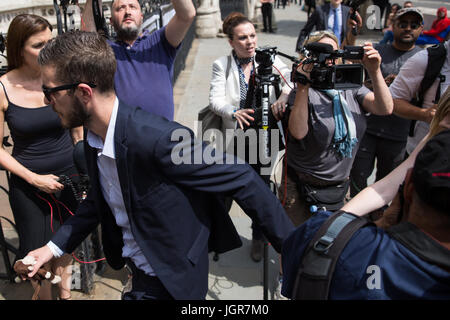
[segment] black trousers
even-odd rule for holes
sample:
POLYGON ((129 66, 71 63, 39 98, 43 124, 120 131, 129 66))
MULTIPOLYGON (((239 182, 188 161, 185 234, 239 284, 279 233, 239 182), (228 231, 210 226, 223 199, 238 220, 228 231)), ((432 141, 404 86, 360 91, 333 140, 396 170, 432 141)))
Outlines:
POLYGON ((375 159, 377 163, 376 181, 380 180, 390 173, 394 169, 404 160, 406 147, 406 141, 396 141, 382 138, 366 133, 363 138, 360 145, 354 161, 350 176, 351 180, 350 191, 352 197, 367 186, 367 180, 373 171, 375 164, 375 159))
POLYGON ((273 9, 272 3, 263 3, 261 7, 262 15, 263 19, 264 29, 265 33, 268 29, 271 33, 272 31, 272 7, 273 9))
POLYGON ((162 283, 157 277, 153 276, 146 275, 142 270, 138 269, 130 259, 126 259, 126 263, 132 273, 132 290, 124 294, 122 298, 124 300, 173 300, 173 298, 170 294, 165 288, 162 283))

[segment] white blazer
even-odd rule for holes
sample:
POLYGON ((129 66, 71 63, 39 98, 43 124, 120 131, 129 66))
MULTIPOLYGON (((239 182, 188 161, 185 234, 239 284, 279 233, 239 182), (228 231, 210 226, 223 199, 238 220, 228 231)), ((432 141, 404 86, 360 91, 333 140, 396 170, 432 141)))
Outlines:
MULTIPOLYGON (((228 79, 225 79, 228 59, 228 56, 223 56, 213 62, 212 72, 212 76, 210 84, 209 105, 213 112, 222 117, 222 131, 229 129, 236 129, 237 121, 231 117, 235 109, 239 109, 240 98, 239 81, 239 74, 238 67, 234 58, 231 59, 231 67, 229 73, 228 79)), ((276 57, 273 65, 279 70, 288 83, 286 83, 281 77, 282 88, 282 92, 289 94, 293 86, 290 80, 291 69, 284 64, 278 57, 276 57)), ((276 98, 273 86, 270 89, 270 103, 276 102, 276 98)), ((280 74, 274 68, 273 73, 276 74, 280 74)), ((255 68, 258 65, 255 61, 255 68)))

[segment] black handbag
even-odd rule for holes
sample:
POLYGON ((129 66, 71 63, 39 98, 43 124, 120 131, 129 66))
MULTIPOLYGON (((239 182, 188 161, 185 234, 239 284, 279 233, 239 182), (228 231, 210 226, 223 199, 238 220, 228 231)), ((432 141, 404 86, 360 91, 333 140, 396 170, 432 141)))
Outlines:
POLYGON ((214 129, 221 130, 222 126, 222 117, 213 112, 208 105, 199 111, 198 115, 198 119, 199 123, 201 120, 201 129, 202 135, 204 134, 206 130, 210 129, 214 129))
MULTIPOLYGON (((212 111, 209 105, 200 110, 198 114, 198 121, 201 122, 201 131, 202 135, 209 129, 214 129, 221 130, 222 128, 222 117, 218 115, 212 111)), ((227 80, 230 72, 231 64, 231 56, 230 54, 227 58, 226 78, 225 79, 227 80)))
POLYGON ((335 211, 340 209, 344 206, 344 202, 349 186, 350 181, 348 178, 347 180, 338 185, 321 187, 315 187, 305 183, 301 182, 300 185, 302 194, 305 200, 308 205, 314 205, 320 208, 324 208, 329 211, 335 211))

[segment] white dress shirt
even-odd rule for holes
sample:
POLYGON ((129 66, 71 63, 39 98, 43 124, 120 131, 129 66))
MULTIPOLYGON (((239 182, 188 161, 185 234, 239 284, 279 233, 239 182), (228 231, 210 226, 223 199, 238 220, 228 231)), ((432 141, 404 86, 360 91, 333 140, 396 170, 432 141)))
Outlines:
MULTIPOLYGON (((130 258, 137 267, 142 270, 148 275, 155 276, 153 269, 143 254, 141 249, 134 239, 124 202, 119 180, 116 164, 114 142, 114 136, 116 120, 119 102, 117 98, 116 99, 108 127, 104 144, 101 138, 89 130, 86 138, 89 145, 93 148, 97 149, 97 164, 99 171, 99 177, 102 193, 115 218, 117 224, 121 227, 123 236, 124 246, 122 250, 122 256, 125 258, 130 258)), ((55 245, 49 241, 48 245, 56 257, 62 255, 62 251, 55 245)))

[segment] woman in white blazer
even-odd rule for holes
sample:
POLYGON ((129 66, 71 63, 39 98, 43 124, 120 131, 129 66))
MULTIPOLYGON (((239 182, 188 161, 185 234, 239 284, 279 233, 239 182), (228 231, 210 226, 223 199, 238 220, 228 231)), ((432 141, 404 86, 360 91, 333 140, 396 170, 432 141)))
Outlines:
MULTIPOLYGON (((222 117, 222 130, 225 148, 228 153, 234 153, 229 147, 236 129, 248 127, 253 120, 254 109, 245 108, 245 101, 251 77, 256 73, 257 63, 254 58, 257 45, 257 37, 255 29, 250 20, 240 13, 234 12, 226 17, 223 24, 223 31, 227 34, 232 50, 228 55, 218 58, 213 64, 209 98, 209 105, 212 111, 222 117)), ((270 100, 272 112, 276 120, 280 119, 285 111, 289 94, 293 86, 290 82, 290 69, 276 56, 273 66, 273 74, 281 73, 282 84, 281 93, 277 100, 274 88, 270 86, 270 100)), ((253 225, 253 233, 253 240, 252 255, 253 260, 257 261, 261 260, 262 246, 262 234, 257 226, 253 225)), ((248 148, 245 153, 255 152, 255 148, 248 148)), ((250 163, 255 170, 259 171, 258 167, 250 163)))
MULTIPOLYGON (((253 109, 240 109, 241 92, 240 79, 240 68, 245 76, 245 81, 248 86, 250 77, 258 65, 254 58, 257 45, 257 37, 255 29, 253 25, 249 19, 240 13, 232 13, 225 18, 223 25, 223 31, 227 34, 229 42, 232 48, 232 52, 228 55, 218 58, 213 64, 209 98, 210 108, 214 112, 222 117, 222 128, 225 133, 226 129, 244 128, 244 124, 248 126, 253 119, 252 115, 253 109), (228 77, 227 76, 227 69, 229 66, 228 77), (227 65, 231 62, 230 66, 227 65)), ((291 70, 276 56, 274 63, 273 73, 278 74, 277 68, 285 79, 282 78, 282 88, 280 96, 277 100, 272 86, 271 88, 270 97, 272 111, 276 119, 280 119, 285 110, 289 94, 293 86, 290 80, 290 74, 291 70)))

